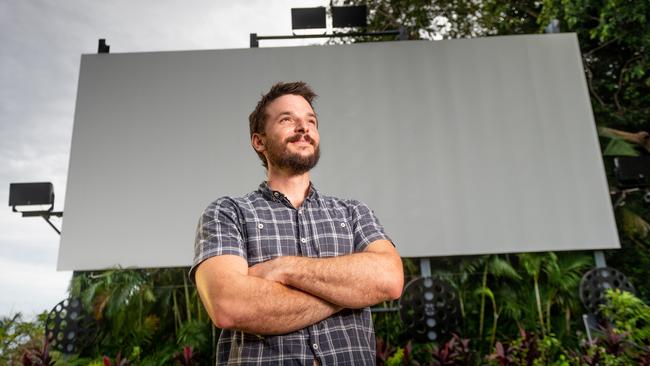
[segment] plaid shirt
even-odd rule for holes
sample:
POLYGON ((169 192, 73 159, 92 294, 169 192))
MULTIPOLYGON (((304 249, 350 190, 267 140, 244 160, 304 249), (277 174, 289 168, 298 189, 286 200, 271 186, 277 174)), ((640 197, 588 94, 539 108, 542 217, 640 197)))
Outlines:
MULTIPOLYGON (((312 185, 308 196, 297 210, 282 193, 270 189, 265 181, 258 190, 239 198, 222 197, 208 206, 200 219, 195 246, 195 255, 191 275, 201 262, 213 256, 228 254, 244 257, 250 266, 281 256, 330 257, 344 255, 362 251, 372 242, 381 239, 390 240, 371 210, 363 203, 352 200, 345 200, 321 195, 312 185)), ((233 330, 222 330, 217 347, 217 365, 313 365, 315 358, 322 365, 375 365, 375 341, 370 308, 360 309, 345 309, 320 322, 288 334, 273 336, 256 335, 233 330)))

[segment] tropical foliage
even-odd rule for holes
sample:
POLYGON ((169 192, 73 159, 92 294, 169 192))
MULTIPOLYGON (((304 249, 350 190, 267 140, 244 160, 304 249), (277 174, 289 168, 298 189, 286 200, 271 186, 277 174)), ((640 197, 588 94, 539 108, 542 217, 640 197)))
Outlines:
MULTIPOLYGON (((593 264, 591 253, 534 253, 513 255, 496 255, 456 258, 432 258, 433 275, 446 280, 455 287, 461 300, 462 327, 458 330, 462 336, 472 341, 474 351, 481 355, 495 347, 498 339, 510 339, 519 335, 524 328, 542 337, 551 336, 563 344, 578 346, 579 340, 575 333, 583 329, 581 316, 584 311, 578 297, 578 289, 581 277, 593 264)), ((402 348, 412 355, 431 354, 432 350, 421 351, 422 345, 412 344, 410 350, 404 348, 411 337, 400 324, 398 314, 380 313, 374 316, 381 350, 386 354, 402 348)), ((407 278, 415 277, 419 275, 410 260, 406 260, 407 278)), ((425 363, 431 361, 424 358, 418 361, 425 363)))
POLYGON ((650 345, 650 307, 628 292, 617 291, 610 291, 607 295, 609 300, 603 307, 602 312, 604 317, 612 321, 616 328, 618 333, 623 334, 633 342, 642 345, 650 345))
POLYGON ((44 334, 44 324, 45 314, 41 314, 38 318, 33 321, 25 320, 22 314, 18 313, 10 316, 0 318, 0 365, 17 364, 21 360, 26 350, 38 347, 43 344, 44 334))
POLYGON ((80 298, 85 308, 96 325, 95 333, 88 337, 93 340, 83 345, 79 353, 79 365, 90 360, 119 365, 127 364, 140 365, 198 364, 211 363, 217 334, 199 299, 194 287, 187 278, 188 268, 170 269, 130 270, 116 269, 110 271, 77 273, 73 278, 70 289, 71 296, 80 298))
MULTIPOLYGON (((434 261, 434 276, 445 277, 464 297, 463 324, 458 334, 449 334, 436 343, 418 343, 413 341, 395 312, 377 312, 373 314, 377 338, 377 363, 383 365, 595 365, 640 364, 650 357, 650 306, 631 294, 612 291, 607 294, 607 301, 600 312, 601 326, 589 328, 589 337, 579 314, 584 312, 578 302, 577 289, 581 274, 591 265, 589 253, 539 253, 497 256, 481 256, 456 259, 442 258, 434 261), (489 309, 481 315, 483 306, 489 309), (461 272, 452 268, 464 268, 461 272)), ((8 364, 105 365, 188 365, 213 363, 216 332, 200 305, 195 288, 185 280, 186 269, 144 270, 115 270, 98 273, 76 274, 70 292, 84 300, 88 314, 98 324, 92 341, 73 356, 65 356, 43 344, 43 321, 17 323, 15 317, 2 322, 3 346, 0 352, 8 364), (8 334, 12 334, 13 341, 6 342, 8 334), (149 324, 152 316, 159 320, 149 324)), ((417 276, 415 266, 408 259, 405 266, 408 278, 417 276)), ((387 303, 385 307, 396 307, 396 303, 387 303)))

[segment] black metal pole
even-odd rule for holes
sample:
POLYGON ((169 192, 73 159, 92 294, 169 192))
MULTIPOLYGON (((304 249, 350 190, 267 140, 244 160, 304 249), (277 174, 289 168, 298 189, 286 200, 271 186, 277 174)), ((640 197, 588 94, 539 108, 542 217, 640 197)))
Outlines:
POLYGON ((45 221, 57 232, 57 234, 61 235, 61 233, 59 229, 55 227, 53 223, 49 220, 49 216, 42 216, 45 221))
MULTIPOLYGON (((362 36, 381 36, 392 35, 401 36, 403 31, 399 30, 387 30, 389 31, 367 32, 359 32, 323 34, 290 35, 263 36, 259 36, 255 33, 251 33, 251 47, 253 47, 253 35, 255 35, 256 41, 263 40, 290 39, 318 38, 334 38, 339 37, 362 36)), ((257 46, 259 45, 257 42, 257 46)))

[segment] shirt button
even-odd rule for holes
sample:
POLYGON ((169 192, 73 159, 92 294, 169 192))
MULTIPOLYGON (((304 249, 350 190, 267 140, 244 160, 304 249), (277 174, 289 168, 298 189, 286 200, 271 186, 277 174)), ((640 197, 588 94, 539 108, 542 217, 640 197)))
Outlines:
POLYGON ((346 225, 345 223, 341 223, 340 225, 343 229, 346 225))
POLYGON ((264 226, 264 225, 260 223, 259 225, 258 223, 258 229, 262 229, 264 226))
POLYGON ((299 214, 303 214, 303 210, 301 209, 299 209, 298 212, 299 214))
POLYGON ((318 350, 319 346, 318 348, 318 344, 315 343, 312 345, 313 349, 318 350))
POLYGON ((301 238, 301 242, 304 243, 306 243, 307 239, 305 238, 301 238))
POLYGON ((279 192, 275 192, 272 194, 276 197, 280 196, 279 195, 279 192))

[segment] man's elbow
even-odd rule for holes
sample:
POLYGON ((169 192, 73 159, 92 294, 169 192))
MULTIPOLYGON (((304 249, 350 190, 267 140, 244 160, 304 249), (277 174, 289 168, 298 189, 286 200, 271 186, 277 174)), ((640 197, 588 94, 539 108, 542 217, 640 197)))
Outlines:
POLYGON ((215 314, 215 315, 211 317, 215 326, 220 329, 234 329, 235 327, 235 323, 236 323, 233 318, 228 316, 224 314, 215 314))
POLYGON ((236 307, 227 305, 222 303, 218 303, 213 305, 209 315, 212 320, 214 325, 218 328, 223 329, 235 329, 237 328, 239 316, 236 312, 236 307))
POLYGON ((385 300, 386 301, 399 299, 402 294, 404 283, 404 273, 403 264, 400 256, 390 243, 390 248, 378 253, 384 258, 381 263, 380 270, 377 274, 381 284, 381 291, 385 300))
POLYGON ((400 265, 400 268, 395 267, 395 269, 383 271, 383 277, 381 281, 381 289, 385 301, 396 300, 400 298, 402 294, 403 290, 404 280, 403 270, 400 265))
POLYGON ((385 272, 388 277, 386 281, 387 285, 387 294, 390 300, 396 300, 401 297, 403 291, 404 281, 404 274, 403 265, 400 257, 395 255, 392 259, 391 264, 387 268, 391 269, 385 272))
POLYGON ((403 273, 400 273, 393 276, 389 279, 386 290, 389 300, 396 300, 400 298, 402 294, 403 290, 403 285, 404 281, 403 277, 403 273))

